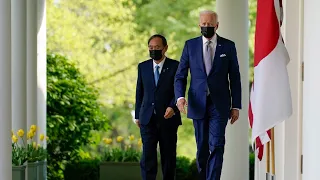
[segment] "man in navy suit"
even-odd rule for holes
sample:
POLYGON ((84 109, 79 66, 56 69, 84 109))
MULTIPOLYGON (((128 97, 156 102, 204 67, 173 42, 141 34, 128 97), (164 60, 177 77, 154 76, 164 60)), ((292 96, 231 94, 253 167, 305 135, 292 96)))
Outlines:
POLYGON ((241 109, 241 86, 239 68, 236 50, 234 42, 219 36, 215 33, 218 28, 218 18, 216 13, 212 11, 204 11, 200 13, 200 21, 199 26, 201 30, 202 36, 186 41, 176 75, 175 80, 175 93, 177 100, 177 105, 180 111, 185 113, 185 106, 188 106, 187 118, 193 119, 197 148, 197 162, 199 174, 201 180, 219 180, 221 175, 225 142, 225 130, 229 117, 232 125, 238 119, 239 115, 239 109, 241 109), (185 98, 185 94, 187 82, 188 71, 190 68, 191 82, 188 94, 188 104, 185 98))
POLYGON ((174 92, 174 82, 175 74, 179 64, 178 61, 165 57, 165 53, 168 48, 167 42, 165 37, 161 35, 153 35, 148 42, 149 51, 151 59, 143 62, 138 65, 138 75, 136 91, 136 99, 135 116, 136 122, 139 127, 143 145, 143 152, 141 162, 140 161, 142 180, 155 180, 157 172, 157 145, 159 141, 163 178, 165 180, 175 180, 176 158, 176 152, 177 134, 178 126, 181 125, 181 119, 179 110, 176 106, 174 92))

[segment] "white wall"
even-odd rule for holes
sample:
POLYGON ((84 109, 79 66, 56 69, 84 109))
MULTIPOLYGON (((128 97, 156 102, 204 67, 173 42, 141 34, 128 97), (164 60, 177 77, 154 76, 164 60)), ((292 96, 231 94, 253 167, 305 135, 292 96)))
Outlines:
POLYGON ((319 142, 320 132, 319 128, 320 126, 320 121, 317 115, 319 112, 320 90, 319 80, 320 76, 320 72, 319 68, 320 64, 319 58, 320 26, 320 0, 304 0, 304 54, 303 54, 305 65, 304 82, 303 86, 304 90, 303 95, 304 95, 303 110, 303 151, 304 155, 303 162, 303 180, 320 180, 320 167, 319 163, 320 159, 320 140, 319 142))

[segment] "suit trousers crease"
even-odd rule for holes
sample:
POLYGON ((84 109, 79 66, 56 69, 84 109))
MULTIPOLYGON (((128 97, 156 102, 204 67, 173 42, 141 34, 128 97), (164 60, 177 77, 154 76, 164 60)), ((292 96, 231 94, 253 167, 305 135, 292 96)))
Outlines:
POLYGON ((153 114, 150 121, 147 125, 143 125, 140 127, 140 131, 143 144, 143 150, 141 162, 140 161, 142 180, 156 180, 156 174, 162 172, 157 172, 158 168, 157 145, 159 142, 163 180, 175 180, 176 156, 177 132, 178 126, 170 124, 170 119, 164 119, 155 114, 153 114))
POLYGON ((197 146, 197 164, 199 175, 200 180, 220 180, 221 173, 223 161, 224 148, 225 144, 225 131, 228 120, 228 116, 224 113, 219 112, 212 101, 210 95, 207 98, 206 113, 204 119, 194 119, 193 122, 195 130, 195 134, 197 146))

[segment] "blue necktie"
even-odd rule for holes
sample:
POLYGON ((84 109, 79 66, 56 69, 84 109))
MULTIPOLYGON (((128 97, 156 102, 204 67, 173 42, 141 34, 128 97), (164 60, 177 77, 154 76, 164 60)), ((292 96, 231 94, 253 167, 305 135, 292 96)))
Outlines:
POLYGON ((157 64, 155 67, 156 69, 154 74, 155 82, 156 86, 157 85, 159 78, 159 74, 160 76, 159 72, 159 68, 160 68, 157 64))

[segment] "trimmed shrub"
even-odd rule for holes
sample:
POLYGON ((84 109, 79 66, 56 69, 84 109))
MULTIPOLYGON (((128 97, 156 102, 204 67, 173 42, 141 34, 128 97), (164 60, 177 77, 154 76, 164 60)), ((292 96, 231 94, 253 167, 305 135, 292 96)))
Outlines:
POLYGON ((98 91, 91 85, 87 82, 85 78, 76 67, 73 63, 72 63, 64 56, 48 53, 47 58, 47 134, 50 138, 50 142, 47 147, 48 153, 48 179, 50 180, 63 179, 63 174, 66 163, 80 160, 79 150, 84 146, 90 143, 91 132, 94 130, 105 130, 108 126, 105 116, 100 109, 102 106, 98 101, 99 95, 98 91))
POLYGON ((99 160, 82 160, 82 161, 70 163, 67 164, 64 173, 64 179, 67 180, 99 180, 100 174, 99 168, 100 162, 99 160))

